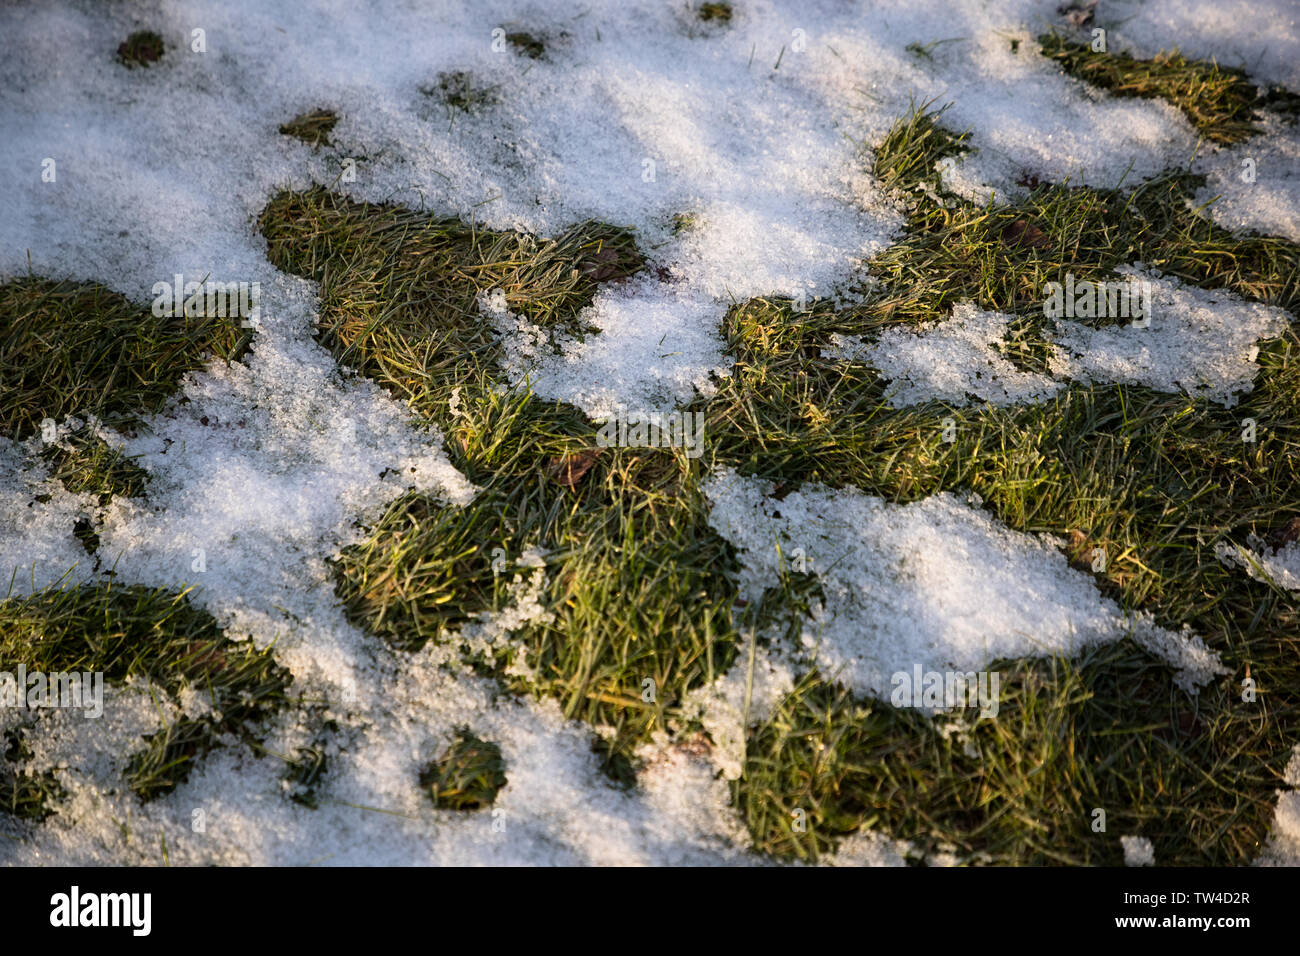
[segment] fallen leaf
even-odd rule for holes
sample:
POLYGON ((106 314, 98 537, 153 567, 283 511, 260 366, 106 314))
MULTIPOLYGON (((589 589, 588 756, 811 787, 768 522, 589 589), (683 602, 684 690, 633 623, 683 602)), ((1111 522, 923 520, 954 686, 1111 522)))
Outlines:
POLYGON ((602 453, 603 449, 598 447, 585 449, 568 455, 554 456, 548 464, 548 476, 562 486, 573 490, 591 468, 602 453))
POLYGON ((1051 246, 1051 241, 1040 228, 1024 219, 1020 219, 1013 222, 1002 231, 1002 238, 1005 243, 1021 247, 1044 248, 1051 246))
POLYGON ((619 264, 620 256, 617 250, 610 246, 605 246, 588 255, 580 265, 580 273, 593 282, 601 282, 623 277, 627 271, 619 264))

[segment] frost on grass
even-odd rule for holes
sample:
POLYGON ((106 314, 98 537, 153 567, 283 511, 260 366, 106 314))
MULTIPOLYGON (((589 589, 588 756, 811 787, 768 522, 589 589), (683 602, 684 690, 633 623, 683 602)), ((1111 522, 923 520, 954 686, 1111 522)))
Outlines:
POLYGON ((1117 269, 1121 275, 1152 284, 1153 304, 1149 328, 1131 324, 1095 328, 1067 319, 1060 322, 1058 330, 1048 336, 1057 349, 1049 361, 1053 374, 1083 382, 1145 385, 1165 393, 1181 391, 1231 407, 1238 401, 1238 393, 1250 391, 1257 370, 1258 340, 1276 336, 1288 327, 1289 318, 1285 310, 1247 301, 1223 290, 1207 291, 1142 271, 1138 266, 1117 269))
POLYGON ((873 345, 862 345, 845 336, 837 336, 837 348, 827 351, 827 357, 857 360, 871 365, 893 383, 888 393, 889 403, 897 408, 935 400, 961 406, 973 399, 1003 406, 1042 400, 1061 388, 1060 383, 1044 375, 1019 370, 995 349, 1006 335, 1010 316, 981 310, 968 301, 955 306, 949 319, 913 328, 887 328, 873 345))
POLYGON ((1048 541, 1005 528, 980 509, 978 499, 964 501, 947 492, 910 504, 896 505, 856 491, 809 484, 777 501, 770 483, 724 471, 705 486, 713 505, 710 521, 738 549, 745 568, 741 587, 756 601, 764 588, 778 584, 793 554, 799 553, 819 580, 825 598, 801 628, 802 653, 857 692, 888 701, 892 675, 920 665, 923 671, 979 671, 1000 659, 1075 654, 1085 647, 1131 635, 1180 670, 1179 683, 1191 691, 1223 668, 1197 637, 1161 630, 1146 616, 1125 614, 1048 541))

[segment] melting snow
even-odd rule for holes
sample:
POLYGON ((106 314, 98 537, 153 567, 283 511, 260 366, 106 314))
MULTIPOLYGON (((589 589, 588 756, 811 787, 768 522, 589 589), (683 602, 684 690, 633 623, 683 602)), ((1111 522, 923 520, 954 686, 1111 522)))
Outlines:
MULTIPOLYGON (((601 417, 617 405, 662 407, 706 392, 723 359, 717 326, 728 306, 751 295, 830 294, 898 233, 903 218, 869 175, 870 149, 913 101, 955 102, 944 122, 972 130, 971 150, 944 173, 973 196, 1013 190, 1021 175, 1115 186, 1190 160, 1197 139, 1181 113, 1164 103, 1100 96, 1037 54, 1032 38, 1057 19, 1053 4, 1018 0, 956 8, 946 0, 898 0, 857 10, 839 3, 743 3, 725 31, 702 26, 685 5, 607 0, 530 7, 524 22, 515 3, 371 4, 156 3, 140 9, 86 2, 59 6, 12 3, 1 8, 0 278, 34 273, 99 281, 141 302, 174 273, 262 283, 264 320, 247 363, 197 371, 141 435, 121 443, 154 477, 143 501, 115 500, 104 512, 101 553, 124 582, 183 587, 236 635, 274 645, 300 692, 340 722, 318 811, 283 799, 280 762, 233 747, 213 753, 177 792, 144 807, 119 791, 122 755, 173 713, 137 682, 109 696, 100 721, 43 716, 28 735, 38 768, 52 767, 70 795, 63 811, 0 851, 7 862, 158 862, 162 837, 175 863, 752 862, 720 769, 734 774, 744 714, 764 714, 793 678, 784 656, 766 653, 693 697, 719 745, 712 761, 664 742, 648 748, 638 790, 616 791, 599 775, 589 729, 563 719, 554 704, 510 701, 459 667, 451 647, 398 656, 345 622, 325 562, 358 534, 356 524, 411 487, 460 504, 475 491, 446 459, 438 433, 413 428, 403 409, 372 384, 341 371, 311 339, 317 289, 272 269, 252 221, 276 190, 328 183, 359 200, 403 202, 497 227, 553 235, 589 217, 635 228, 653 263, 646 276, 601 292, 583 319, 601 332, 553 351, 517 317, 497 316, 515 377, 601 417), (434 811, 413 784, 417 770, 464 723, 502 747, 509 779, 492 814, 434 811), (422 90, 447 71, 466 71, 496 91, 496 103, 471 116, 432 107, 422 90), (281 123, 316 106, 339 112, 332 147, 315 150, 275 132, 281 123), (169 52, 149 69, 123 70, 112 51, 140 27, 161 31, 169 52), (493 46, 493 29, 505 23, 539 34, 549 51, 538 61, 493 46), (207 53, 190 52, 192 28, 205 29, 207 53), (357 160, 356 181, 339 180, 345 158, 357 160), (686 213, 695 224, 674 234, 673 216, 686 213), (56 180, 41 181, 44 159, 56 162, 56 180)), ((745 548, 751 586, 775 580, 775 542, 806 548, 828 596, 799 653, 877 693, 891 666, 1067 651, 1134 630, 1202 678, 1216 662, 1195 640, 1122 615, 1045 543, 1009 531, 951 494, 897 507, 855 492, 808 488, 775 505, 742 478, 715 478, 716 524, 745 548)), ((1241 387, 1252 343, 1279 319, 1274 313, 1185 292, 1186 313, 1144 360, 1124 338, 1061 339, 1096 354, 1071 355, 1071 375, 1134 377, 1133 362, 1150 360, 1160 382, 1226 396, 1241 387)), ((0 541, 17 592, 93 572, 70 527, 93 503, 63 490, 33 458, 38 446, 0 440, 0 541)), ((1000 318, 966 310, 947 324, 876 346, 906 389, 957 389, 1002 402, 1052 386, 1008 369, 988 350, 1000 318)), ((1295 29, 1236 14, 1211 33, 1205 4, 1151 20, 1239 50, 1248 69, 1293 82, 1295 29)), ((461 634, 467 640, 507 639, 512 626, 539 613, 537 568, 521 571, 512 609, 461 634)), ((839 862, 898 863, 906 848, 866 832, 841 845, 839 862)), ((269 749, 288 754, 311 738, 305 714, 288 711, 269 728, 269 749)), ((1280 133, 1275 158, 1262 154, 1259 184, 1277 190, 1295 156, 1280 133)), ((1263 222, 1268 199, 1229 195, 1227 208, 1244 223, 1263 222)))
POLYGON ((706 490, 712 502, 711 523, 739 550, 744 566, 742 584, 753 601, 798 560, 817 576, 826 599, 802 629, 802 651, 823 670, 856 691, 889 700, 892 674, 913 671, 981 671, 1002 658, 1075 654, 1088 645, 1113 641, 1130 634, 1181 672, 1180 683, 1190 691, 1224 669, 1215 654, 1191 633, 1176 634, 1158 626, 1147 616, 1125 614, 1048 541, 1008 529, 980 510, 978 498, 966 502, 946 492, 907 505, 895 505, 857 491, 808 484, 778 501, 770 496, 773 484, 728 472, 712 477, 706 490))

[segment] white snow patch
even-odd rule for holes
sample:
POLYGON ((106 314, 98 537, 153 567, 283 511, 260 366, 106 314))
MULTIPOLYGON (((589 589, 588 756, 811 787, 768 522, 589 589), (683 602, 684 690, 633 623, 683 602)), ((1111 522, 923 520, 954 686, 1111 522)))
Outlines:
POLYGON ((1300 866, 1300 745, 1296 745, 1284 771, 1283 782, 1289 789, 1278 791, 1278 802, 1275 812, 1274 823, 1267 843, 1255 865, 1268 866, 1300 866))
POLYGON ((980 510, 977 497, 966 501, 946 492, 907 505, 894 505, 851 488, 835 490, 812 482, 778 500, 770 497, 773 484, 727 471, 711 478, 705 489, 713 504, 710 523, 737 547, 744 565, 741 585, 749 600, 757 600, 765 587, 775 585, 796 549, 801 549, 826 596, 802 629, 802 651, 828 675, 836 675, 855 691, 888 701, 892 675, 920 665, 923 671, 980 671, 999 658, 1075 654, 1088 645, 1113 641, 1130 633, 1181 671, 1179 683, 1191 692, 1223 668, 1216 655, 1188 631, 1178 634, 1157 627, 1149 617, 1125 614, 1046 540, 1010 530, 980 510))
POLYGON ((1165 392, 1181 391, 1232 407, 1241 393, 1252 390, 1259 340, 1281 334, 1290 322, 1285 310, 1247 301, 1223 290, 1204 290, 1160 277, 1135 265, 1118 268, 1120 274, 1151 283, 1153 306, 1148 328, 1130 324, 1093 328, 1068 319, 1058 320, 1056 331, 1047 336, 1058 347, 1048 362, 1054 375, 1085 382, 1144 385, 1165 392))
POLYGON ((1123 849, 1125 865, 1130 867, 1153 866, 1155 862, 1153 845, 1149 838, 1138 836, 1127 835, 1121 836, 1120 841, 1123 849))
POLYGON ((836 336, 836 348, 826 350, 826 357, 859 360, 871 365, 894 384, 888 393, 888 402, 896 408, 936 400, 961 407, 973 399, 1003 406, 1040 401, 1063 387, 1049 376, 1021 371, 993 347, 1004 340, 1010 318, 1004 314, 981 310, 968 301, 955 306, 949 319, 912 328, 891 327, 882 332, 876 342, 866 346, 848 336, 836 336))
POLYGON ((792 666, 777 649, 765 648, 750 638, 738 644, 736 662, 728 672, 710 684, 690 692, 683 704, 683 719, 698 719, 713 741, 713 759, 725 779, 740 779, 744 768, 746 727, 769 719, 783 697, 793 689, 795 674, 792 666))
POLYGON ((1289 542, 1279 549, 1270 552, 1266 543, 1253 536, 1246 546, 1223 541, 1216 544, 1216 555, 1225 565, 1243 567, 1251 578, 1261 581, 1270 581, 1279 587, 1290 590, 1300 590, 1300 542, 1294 541, 1289 542))
POLYGON ((1266 118, 1263 133, 1230 148, 1210 150, 1193 164, 1193 171, 1206 175, 1206 184, 1194 197, 1198 205, 1214 201, 1207 213, 1218 225, 1234 231, 1251 230, 1300 242, 1300 125, 1285 125, 1272 116, 1266 118))

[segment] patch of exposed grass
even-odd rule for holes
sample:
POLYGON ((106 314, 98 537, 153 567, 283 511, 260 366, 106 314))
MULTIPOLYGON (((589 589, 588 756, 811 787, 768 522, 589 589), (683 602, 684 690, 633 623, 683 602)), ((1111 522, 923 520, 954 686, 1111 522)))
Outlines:
POLYGON ((298 139, 311 146, 332 146, 329 136, 338 121, 338 116, 334 111, 326 109, 317 109, 302 114, 279 127, 279 133, 298 139))
POLYGON ((4 749, 0 759, 0 813, 19 819, 39 823, 55 812, 55 807, 64 794, 51 770, 35 773, 22 765, 32 759, 32 754, 25 742, 21 728, 4 734, 4 749))
POLYGON ((444 755, 427 766, 419 775, 419 785, 426 789, 435 806, 441 809, 469 811, 485 808, 492 804, 498 791, 507 783, 505 763, 498 745, 480 739, 465 729, 461 729, 456 739, 444 755))
POLYGON ((147 68, 150 64, 158 62, 165 53, 164 41, 160 35, 152 31, 138 31, 133 33, 119 45, 117 52, 118 59, 126 68, 142 67, 147 68))
POLYGON ((715 23, 727 23, 732 19, 733 11, 731 4, 726 2, 707 2, 701 4, 697 10, 697 16, 701 21, 715 23))
POLYGON ((271 652, 226 637, 209 614, 192 606, 184 593, 107 585, 44 590, 26 598, 10 598, 0 603, 0 658, 12 667, 22 664, 30 672, 102 672, 106 698, 115 693, 112 685, 131 677, 148 677, 159 691, 175 698, 187 686, 212 701, 213 715, 200 719, 180 718, 147 739, 144 749, 130 757, 124 773, 129 787, 146 801, 169 791, 186 779, 196 760, 213 747, 224 733, 251 740, 256 724, 284 705, 290 674, 275 662, 271 652))
POLYGON ((41 453, 42 458, 51 465, 53 477, 61 481, 65 488, 73 494, 87 493, 96 496, 100 506, 108 505, 114 496, 137 497, 143 495, 149 475, 130 458, 84 427, 60 437, 58 444, 49 445, 41 453))
POLYGON ((676 706, 686 689, 716 675, 729 660, 731 584, 716 575, 730 564, 727 548, 708 528, 695 464, 668 451, 607 449, 571 488, 562 480, 560 464, 570 455, 596 448, 595 426, 577 410, 500 388, 499 345, 478 305, 478 296, 499 289, 507 307, 545 328, 581 332, 577 317, 601 283, 630 276, 643 262, 628 233, 602 224, 585 224, 554 240, 486 231, 400 209, 352 204, 319 191, 277 197, 261 217, 272 260, 283 269, 322 280, 321 338, 341 361, 362 370, 444 429, 453 463, 483 490, 469 506, 449 510, 416 495, 395 502, 360 544, 346 550, 337 565, 338 591, 350 616, 401 649, 418 647, 485 610, 501 606, 524 548, 537 547, 547 554, 547 603, 556 620, 528 626, 515 636, 519 650, 536 676, 514 687, 557 696, 568 713, 619 728, 613 754, 622 757, 676 706), (654 705, 641 703, 642 681, 649 678, 660 688, 654 705), (501 574, 492 568, 496 548, 507 565, 501 574))
POLYGON ((1089 651, 1074 661, 1009 662, 994 666, 1003 674, 1001 711, 996 719, 976 721, 977 711, 966 711, 966 729, 945 735, 936 721, 882 704, 860 701, 817 675, 809 675, 768 720, 751 729, 746 772, 734 788, 759 850, 779 856, 816 860, 831 851, 838 839, 862 827, 913 840, 923 853, 954 851, 959 860, 1011 864, 1122 865, 1121 834, 1140 834, 1152 838, 1159 863, 1171 865, 1239 865, 1254 859, 1270 823, 1281 767, 1272 739, 1278 730, 1269 707, 1241 704, 1231 683, 1211 689, 1194 702, 1170 687, 1170 672, 1127 642, 1089 651), (1106 831, 1093 831, 1096 809, 1105 810, 1106 831), (806 813, 806 827, 792 826, 799 809, 806 813))
POLYGON ((472 73, 461 71, 439 73, 437 86, 420 86, 421 95, 436 98, 445 104, 448 108, 468 113, 473 113, 496 104, 496 87, 480 86, 472 73))
POLYGON ((271 261, 278 267, 322 282, 321 340, 341 361, 365 372, 419 412, 436 417, 445 428, 454 426, 446 405, 453 387, 462 386, 465 394, 488 387, 483 376, 496 374, 499 346, 480 309, 478 296, 498 291, 502 305, 546 329, 582 333, 578 313, 590 303, 599 284, 626 278, 642 268, 643 260, 629 231, 598 223, 584 223, 549 241, 513 232, 494 232, 402 208, 349 202, 320 188, 305 193, 277 195, 263 212, 260 222, 271 261))
POLYGON ((534 35, 526 32, 512 32, 506 34, 505 39, 518 53, 533 59, 539 59, 543 57, 546 49, 543 41, 534 35))
POLYGON ((43 420, 94 416, 115 427, 131 427, 142 414, 158 410, 186 372, 199 367, 211 353, 230 362, 241 354, 252 334, 226 319, 183 317, 155 317, 149 307, 137 306, 120 295, 94 283, 82 284, 38 278, 23 278, 0 284, 0 367, 6 370, 0 381, 0 432, 20 440, 39 432, 43 420))
POLYGON ((1211 141, 1226 144, 1241 142, 1256 133, 1255 114, 1259 92, 1242 71, 1205 61, 1187 60, 1177 50, 1158 53, 1150 60, 1136 59, 1126 53, 1096 53, 1086 44, 1071 43, 1057 34, 1047 34, 1038 38, 1044 55, 1058 62, 1068 73, 1118 96, 1149 98, 1160 97, 1183 111, 1193 126, 1211 141))

